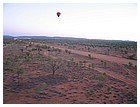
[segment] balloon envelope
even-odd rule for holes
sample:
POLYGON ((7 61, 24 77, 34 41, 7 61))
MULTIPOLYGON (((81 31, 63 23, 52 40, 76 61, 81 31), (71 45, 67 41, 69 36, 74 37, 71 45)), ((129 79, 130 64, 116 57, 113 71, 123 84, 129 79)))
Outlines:
POLYGON ((60 12, 57 12, 57 13, 58 18, 61 14, 60 12))

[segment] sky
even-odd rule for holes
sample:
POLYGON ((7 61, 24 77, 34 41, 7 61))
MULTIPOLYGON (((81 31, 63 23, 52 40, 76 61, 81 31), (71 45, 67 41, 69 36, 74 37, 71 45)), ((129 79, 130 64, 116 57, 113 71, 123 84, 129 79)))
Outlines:
POLYGON ((37 35, 44 36, 52 36, 73 37, 83 38, 96 39, 104 39, 125 40, 137 40, 136 33, 136 24, 137 8, 137 4, 135 3, 4 3, 3 6, 3 34, 5 35, 18 36, 24 36, 28 35, 39 36, 37 35), (58 18, 56 14, 57 12, 61 12, 61 16, 59 17, 58 18))

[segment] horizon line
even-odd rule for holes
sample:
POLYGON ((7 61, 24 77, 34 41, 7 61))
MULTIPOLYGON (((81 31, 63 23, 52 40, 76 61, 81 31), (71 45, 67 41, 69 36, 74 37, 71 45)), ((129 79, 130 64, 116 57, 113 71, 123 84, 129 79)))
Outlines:
POLYGON ((80 39, 95 40, 109 40, 122 41, 131 41, 138 42, 136 40, 122 39, 112 39, 98 38, 87 38, 83 37, 79 38, 79 37, 65 36, 58 35, 56 36, 42 35, 11 35, 3 34, 3 37, 6 36, 19 37, 32 36, 40 37, 38 36, 43 37, 41 36, 53 38, 57 37, 64 38, 74 38, 77 39, 75 38, 80 39))

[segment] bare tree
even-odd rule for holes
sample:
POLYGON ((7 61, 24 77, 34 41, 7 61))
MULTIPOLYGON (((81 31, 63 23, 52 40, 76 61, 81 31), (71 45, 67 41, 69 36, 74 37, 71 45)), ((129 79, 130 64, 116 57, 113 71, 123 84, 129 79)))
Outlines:
POLYGON ((63 64, 63 63, 62 59, 58 58, 57 59, 55 58, 49 57, 48 64, 49 67, 53 73, 53 75, 54 75, 56 71, 62 68, 63 64))

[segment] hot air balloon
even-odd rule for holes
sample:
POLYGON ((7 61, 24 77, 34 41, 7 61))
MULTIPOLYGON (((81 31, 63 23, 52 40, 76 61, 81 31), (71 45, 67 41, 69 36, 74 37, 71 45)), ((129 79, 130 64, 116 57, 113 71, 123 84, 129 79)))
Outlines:
POLYGON ((61 14, 60 12, 57 12, 57 13, 58 18, 61 14))

